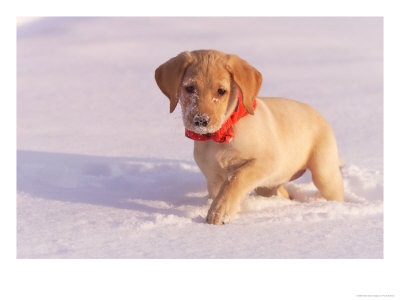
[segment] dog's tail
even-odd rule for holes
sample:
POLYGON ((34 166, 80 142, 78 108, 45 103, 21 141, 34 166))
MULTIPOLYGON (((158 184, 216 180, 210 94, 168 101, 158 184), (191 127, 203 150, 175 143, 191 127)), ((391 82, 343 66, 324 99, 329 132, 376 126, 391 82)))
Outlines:
POLYGON ((344 164, 343 160, 339 157, 339 168, 342 169, 344 165, 344 164))

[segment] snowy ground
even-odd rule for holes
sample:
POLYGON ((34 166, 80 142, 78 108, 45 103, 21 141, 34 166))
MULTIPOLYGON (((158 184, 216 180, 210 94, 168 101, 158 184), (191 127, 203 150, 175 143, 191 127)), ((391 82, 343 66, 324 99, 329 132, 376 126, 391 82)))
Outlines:
POLYGON ((67 18, 48 18, 19 26, 17 50, 17 126, 18 131, 17 176, 17 257, 22 258, 383 258, 383 54, 382 19, 376 18, 67 18), (308 175, 288 185, 295 197, 294 201, 277 198, 264 198, 251 194, 242 202, 242 211, 232 223, 226 226, 212 226, 204 223, 209 204, 204 179, 192 158, 193 141, 185 138, 179 110, 170 115, 168 101, 158 89, 153 78, 155 67, 183 50, 216 49, 241 56, 263 73, 264 80, 260 95, 288 97, 308 103, 318 109, 332 125, 337 137, 340 155, 344 161, 345 203, 327 202, 320 198, 308 175))

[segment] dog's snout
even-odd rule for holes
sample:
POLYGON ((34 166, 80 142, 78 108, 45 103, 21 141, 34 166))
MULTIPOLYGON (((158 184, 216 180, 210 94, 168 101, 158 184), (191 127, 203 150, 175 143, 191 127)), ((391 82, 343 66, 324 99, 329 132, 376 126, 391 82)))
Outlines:
POLYGON ((200 127, 204 127, 207 126, 210 120, 210 117, 207 115, 203 114, 199 115, 198 114, 194 116, 193 120, 195 125, 200 127))

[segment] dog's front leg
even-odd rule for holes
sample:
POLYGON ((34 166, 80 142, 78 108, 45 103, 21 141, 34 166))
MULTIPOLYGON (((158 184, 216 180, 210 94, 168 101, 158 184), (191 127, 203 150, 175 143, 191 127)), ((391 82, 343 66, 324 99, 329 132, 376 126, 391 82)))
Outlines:
POLYGON ((237 170, 224 181, 217 196, 213 201, 209 210, 206 221, 210 224, 220 225, 230 222, 238 211, 240 206, 240 202, 243 197, 257 186, 265 171, 263 173, 260 169, 256 168, 256 160, 251 160, 237 170))
POLYGON ((214 200, 215 200, 224 182, 224 179, 222 175, 215 173, 211 175, 209 173, 207 177, 207 187, 209 195, 210 198, 214 200))

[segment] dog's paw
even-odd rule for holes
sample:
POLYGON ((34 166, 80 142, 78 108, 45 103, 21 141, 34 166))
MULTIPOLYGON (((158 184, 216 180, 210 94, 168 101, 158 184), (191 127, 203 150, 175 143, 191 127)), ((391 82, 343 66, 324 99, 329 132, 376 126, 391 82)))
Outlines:
POLYGON ((226 224, 230 222, 230 218, 228 214, 221 215, 219 212, 213 211, 210 210, 208 213, 207 218, 206 220, 208 224, 221 225, 226 224))
POLYGON ((231 221, 236 213, 236 209, 230 209, 225 205, 220 205, 222 206, 211 207, 208 212, 207 218, 206 220, 208 224, 220 225, 227 224, 231 221))

